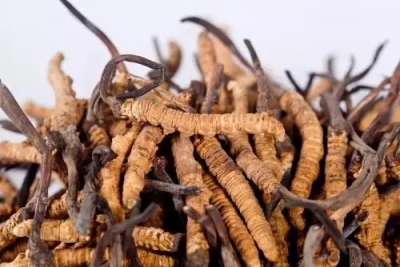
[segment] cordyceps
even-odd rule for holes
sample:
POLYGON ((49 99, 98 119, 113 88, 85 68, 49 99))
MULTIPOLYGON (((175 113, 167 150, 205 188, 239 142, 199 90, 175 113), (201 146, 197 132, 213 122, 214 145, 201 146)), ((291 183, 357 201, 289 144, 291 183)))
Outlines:
MULTIPOLYGON (((196 186, 201 190, 198 196, 187 196, 185 200, 186 205, 195 209, 199 212, 204 214, 205 210, 205 205, 209 204, 210 194, 211 194, 207 187, 203 184, 202 177, 202 169, 201 167, 194 158, 194 148, 192 143, 188 137, 176 136, 172 142, 172 153, 173 153, 177 176, 180 184, 188 186, 196 186)), ((205 266, 209 264, 208 243, 205 237, 201 226, 193 220, 189 218, 187 224, 187 242, 186 246, 187 264, 189 266, 205 266)))
MULTIPOLYGON (((243 132, 252 133, 252 134, 265 132, 273 135, 279 141, 283 141, 285 136, 284 130, 282 124, 276 119, 265 113, 257 114, 248 113, 246 114, 192 114, 172 109, 154 102, 143 99, 139 100, 133 99, 128 99, 121 102, 114 97, 108 96, 106 89, 111 83, 110 74, 114 72, 115 64, 124 61, 134 62, 156 69, 160 69, 164 73, 165 67, 142 57, 134 55, 121 55, 111 60, 104 69, 100 86, 100 92, 102 97, 111 107, 115 115, 122 118, 131 118, 146 122, 154 126, 161 126, 165 135, 177 131, 187 136, 198 134, 206 136, 213 136, 217 134, 233 134, 243 132)), ((156 87, 164 81, 164 74, 159 80, 139 90, 127 93, 123 98, 132 97, 138 97, 148 92, 152 89, 156 87)))
MULTIPOLYGON (((321 103, 322 101, 325 111, 329 118, 329 123, 327 137, 327 149, 325 161, 325 182, 324 187, 325 197, 329 198, 337 195, 347 188, 346 153, 347 155, 348 144, 349 126, 342 115, 338 105, 335 101, 335 98, 329 93, 323 93, 321 103)), ((338 264, 340 257, 340 252, 331 239, 329 239, 327 245, 327 252, 329 253, 327 261, 331 266, 335 266, 338 264)), ((342 230, 344 224, 344 220, 340 220, 335 222, 339 230, 342 230)), ((333 212, 328 212, 329 216, 333 212)))
MULTIPOLYGON (((274 93, 279 99, 280 107, 292 118, 299 130, 302 138, 302 143, 299 161, 296 167, 296 172, 291 185, 291 191, 297 195, 303 197, 309 197, 312 185, 319 175, 320 165, 319 165, 324 153, 323 140, 323 131, 316 114, 311 107, 299 93, 295 92, 280 92, 276 89, 274 93), (314 151, 311 153, 308 151, 314 151)), ((289 211, 292 224, 299 230, 304 230, 305 226, 305 222, 303 216, 302 217, 304 209, 297 207, 289 211)))
POLYGON ((208 188, 212 193, 211 197, 211 201, 218 209, 228 229, 231 238, 236 247, 239 252, 242 259, 247 266, 261 266, 260 262, 257 248, 251 236, 246 227, 243 223, 233 204, 231 202, 229 198, 224 191, 218 184, 214 177, 209 173, 205 173, 203 176, 203 180, 208 188))
POLYGON ((201 18, 192 16, 180 20, 197 24, 204 28, 197 37, 196 54, 201 80, 189 75, 190 86, 182 86, 174 80, 186 49, 178 45, 179 40, 168 42, 169 53, 163 56, 158 41, 154 39, 158 63, 138 55, 121 54, 106 35, 66 0, 60 0, 63 5, 108 48, 111 57, 90 95, 78 99, 72 86, 72 79, 62 71, 63 54, 55 53, 48 65, 48 79, 55 94, 55 106, 47 107, 28 101, 22 109, 8 87, 0 81, 0 107, 9 119, 0 119, 0 128, 27 138, 21 142, 1 141, 0 149, 0 266, 182 266, 330 266, 381 266, 400 265, 400 247, 398 227, 400 188, 400 133, 398 99, 400 88, 400 63, 392 74, 375 84, 364 84, 363 79, 375 64, 385 44, 378 45, 370 65, 354 75, 354 57, 343 79, 339 79, 334 70, 334 57, 328 58, 324 73, 312 71, 304 90, 295 82, 290 72, 286 72, 296 92, 284 91, 273 75, 266 73, 249 39, 244 39, 252 64, 243 56, 224 30, 201 18), (146 79, 128 71, 125 62, 133 62, 150 68, 146 79), (26 172, 21 187, 14 183, 14 171, 26 172), (361 90, 367 91, 366 96, 355 102, 352 96, 361 90), (49 197, 49 185, 62 187, 49 197))
POLYGON ((249 184, 245 179, 240 170, 229 156, 222 149, 217 139, 213 138, 209 139, 203 138, 198 138, 195 142, 195 146, 198 153, 205 161, 211 172, 217 179, 227 192, 237 207, 246 222, 248 228, 258 246, 263 252, 266 258, 272 262, 277 261, 278 253, 273 235, 269 224, 265 218, 263 212, 256 199, 249 184))

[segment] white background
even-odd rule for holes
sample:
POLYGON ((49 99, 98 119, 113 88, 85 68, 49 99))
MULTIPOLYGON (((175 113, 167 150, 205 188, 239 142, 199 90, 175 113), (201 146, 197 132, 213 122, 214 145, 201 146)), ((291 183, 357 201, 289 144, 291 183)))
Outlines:
MULTIPOLYGON (((201 28, 197 25, 179 22, 182 17, 194 15, 204 17, 221 26, 228 26, 231 35, 246 57, 248 55, 242 40, 247 37, 252 41, 266 69, 280 81, 287 84, 287 80, 283 74, 284 69, 290 69, 300 82, 304 82, 309 71, 324 70, 324 61, 329 54, 337 55, 338 70, 342 72, 347 68, 351 54, 356 55, 356 70, 360 70, 371 60, 372 54, 378 44, 385 40, 389 41, 376 67, 365 81, 372 84, 377 84, 383 76, 391 73, 400 57, 399 10, 400 5, 398 1, 319 1, 315 0, 257 1, 208 1, 145 1, 123 0, 108 1, 102 0, 71 0, 72 4, 104 31, 116 45, 121 53, 131 53, 156 59, 152 43, 152 36, 159 37, 165 54, 168 40, 176 40, 184 50, 183 64, 176 76, 176 81, 183 86, 187 86, 191 79, 200 77, 193 62, 193 53, 196 49, 197 34, 201 28)), ((66 58, 63 67, 66 73, 74 79, 73 87, 79 97, 88 97, 110 56, 103 44, 71 15, 58 0, 33 0, 8 1, 2 0, 0 4, 0 78, 12 91, 20 104, 29 99, 49 107, 55 102, 46 78, 47 65, 50 57, 57 51, 63 52, 66 58)), ((8 139, 21 140, 14 135, 0 130, 0 140, 8 139)), ((148 70, 135 66, 129 65, 130 70, 138 74, 144 74, 148 70)))

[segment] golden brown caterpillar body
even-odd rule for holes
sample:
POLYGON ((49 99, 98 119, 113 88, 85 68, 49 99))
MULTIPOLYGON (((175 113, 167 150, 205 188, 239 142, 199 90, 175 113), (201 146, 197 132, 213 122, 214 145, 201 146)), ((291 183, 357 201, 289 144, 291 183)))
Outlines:
POLYGON ((12 233, 12 229, 19 223, 20 223, 20 215, 22 211, 22 209, 20 209, 15 213, 5 222, 1 225, 0 226, 0 251, 2 250, 16 241, 17 237, 12 233))
POLYGON ((138 247, 137 252, 138 258, 143 267, 172 267, 176 266, 176 260, 172 257, 168 255, 157 254, 157 253, 145 249, 139 248, 138 247))
POLYGON ((109 145, 110 143, 110 139, 105 129, 101 127, 98 125, 95 124, 91 126, 88 131, 89 137, 89 141, 92 147, 95 147, 101 145, 109 145))
POLYGON ((252 237, 245 226, 235 208, 224 191, 210 173, 205 173, 203 176, 203 181, 212 192, 211 199, 211 203, 216 206, 222 217, 224 222, 227 227, 229 235, 237 249, 246 266, 250 267, 254 267, 261 266, 259 258, 259 254, 256 246, 252 237))
POLYGON ((64 127, 68 125, 78 125, 78 124, 82 118, 83 111, 77 100, 75 96, 75 91, 71 88, 72 84, 72 79, 64 73, 61 69, 61 64, 64 59, 64 55, 60 53, 56 53, 52 58, 49 63, 48 70, 48 79, 53 88, 55 95, 55 108, 51 114, 50 125, 51 130, 59 130, 64 127))
POLYGON ((3 262, 10 262, 14 260, 17 256, 18 254, 23 253, 27 250, 28 245, 28 241, 24 239, 18 241, 14 244, 0 253, 0 263, 3 262))
MULTIPOLYGON (((90 241, 99 241, 105 228, 103 224, 92 225, 92 229, 94 236, 82 236, 75 232, 75 224, 71 219, 63 220, 56 220, 46 219, 43 223, 41 230, 41 239, 45 241, 57 241, 67 243, 81 243, 86 244, 90 241)), ((136 246, 138 246, 157 251, 176 252, 183 236, 182 234, 174 234, 167 232, 160 228, 150 227, 136 226, 131 234, 133 238, 136 246)), ((15 226, 13 230, 13 234, 18 237, 28 237, 31 231, 32 220, 27 220, 15 226)))
MULTIPOLYGON (((315 113, 300 94, 293 92, 285 92, 280 98, 280 104, 282 109, 290 115, 299 129, 302 137, 302 146, 299 160, 295 176, 291 185, 291 191, 301 197, 307 198, 310 194, 312 184, 318 176, 320 167, 319 162, 322 158, 324 152, 323 143, 323 133, 322 128, 315 113)), ((302 208, 292 208, 289 212, 292 224, 299 230, 303 230, 305 226, 304 220, 302 216, 304 209, 302 208)))
POLYGON ((162 129, 158 127, 147 125, 141 131, 132 147, 127 163, 127 167, 124 178, 122 196, 122 202, 126 209, 131 209, 136 204, 144 187, 145 175, 149 172, 152 165, 152 161, 158 148, 158 145, 164 137, 162 129))
POLYGON ((0 159, 2 163, 6 163, 10 164, 15 163, 41 163, 41 154, 37 151, 35 147, 30 144, 26 141, 19 143, 13 143, 6 141, 2 141, 4 142, 0 142, 0 159))
MULTIPOLYGON (((346 155, 348 147, 348 140, 347 133, 344 131, 337 133, 330 125, 328 129, 327 153, 325 161, 325 182, 324 189, 326 198, 334 197, 344 191, 347 187, 346 155)), ((336 245, 333 243, 332 239, 329 239, 327 245, 327 251, 329 254, 327 260, 331 266, 336 266, 340 258, 340 252, 336 245)), ((344 224, 344 220, 337 220, 336 225, 340 231, 342 229, 344 224)))
POLYGON ((136 226, 133 231, 133 236, 136 246, 142 247, 156 251, 162 251, 175 252, 177 251, 183 237, 183 235, 178 233, 179 234, 174 234, 167 232, 162 229, 153 227, 146 227, 136 226))
POLYGON ((199 61, 202 73, 204 77, 205 84, 209 84, 215 64, 217 62, 212 40, 211 39, 208 35, 208 32, 204 30, 199 34, 198 41, 198 45, 199 61))
POLYGON ((120 195, 120 181, 121 169, 125 159, 126 155, 130 149, 134 141, 138 135, 139 129, 138 127, 133 127, 123 136, 119 135, 115 136, 112 140, 111 149, 117 154, 116 158, 109 162, 101 169, 99 174, 100 186, 100 194, 109 201, 108 203, 113 215, 117 221, 121 221, 124 217, 124 212, 122 207, 120 203, 121 202, 120 195))
POLYGON ((360 231, 356 235, 357 239, 359 240, 360 244, 372 252, 379 258, 383 260, 390 265, 390 258, 387 257, 382 241, 382 237, 381 233, 378 228, 380 227, 379 218, 380 201, 378 193, 375 184, 372 184, 360 206, 359 212, 368 211, 368 217, 362 222, 360 226, 360 231))
POLYGON ((128 125, 128 121, 124 120, 116 120, 110 124, 107 130, 107 131, 110 136, 110 137, 114 137, 118 135, 125 135, 129 129, 128 125))
MULTIPOLYGON (((194 148, 189 138, 180 136, 176 136, 173 140, 172 145, 172 151, 175 163, 177 176, 181 185, 190 186, 196 186, 200 189, 200 193, 198 195, 185 197, 186 205, 203 214, 205 213, 205 207, 209 202, 211 194, 209 190, 204 184, 202 180, 202 172, 201 167, 194 158, 194 148)), ((208 242, 205 237, 204 232, 200 224, 199 224, 192 219, 188 217, 187 228, 187 242, 186 246, 187 264, 191 266, 207 266, 209 263, 209 255, 208 251, 209 247, 208 242)))
POLYGON ((196 149, 201 158, 204 159, 211 172, 217 179, 219 183, 224 188, 231 198, 242 215, 246 223, 249 230, 258 246, 263 252, 266 258, 274 263, 277 259, 278 253, 275 241, 269 224, 266 220, 262 210, 257 201, 249 184, 239 169, 230 157, 224 151, 218 141, 214 138, 208 139, 197 139, 195 142, 196 149))
MULTIPOLYGON (((83 236, 76 233, 75 229, 75 225, 74 221, 69 219, 65 220, 54 220, 48 219, 43 222, 41 229, 40 236, 42 240, 47 241, 56 241, 68 243, 85 242, 90 241, 90 236, 83 236)), ((31 231, 32 220, 27 220, 15 226, 12 232, 15 236, 22 237, 28 237, 31 231)))
POLYGON ((197 134, 205 136, 213 136, 217 134, 234 134, 244 132, 252 134, 263 133, 267 133, 272 135, 279 141, 283 141, 285 137, 285 132, 281 122, 265 113, 257 114, 190 114, 168 108, 150 101, 142 100, 135 100, 129 99, 122 103, 117 112, 118 116, 129 118, 135 118, 141 121, 147 122, 154 126, 161 126, 165 134, 168 134, 177 131, 186 136, 191 136, 197 134))
MULTIPOLYGON (((49 206, 47 210, 47 218, 54 219, 62 219, 66 217, 67 217, 68 213, 67 212, 67 193, 64 193, 60 198, 56 199, 49 203, 49 206)), ((77 203, 77 205, 79 208, 84 198, 84 194, 82 190, 78 192, 77 203)))

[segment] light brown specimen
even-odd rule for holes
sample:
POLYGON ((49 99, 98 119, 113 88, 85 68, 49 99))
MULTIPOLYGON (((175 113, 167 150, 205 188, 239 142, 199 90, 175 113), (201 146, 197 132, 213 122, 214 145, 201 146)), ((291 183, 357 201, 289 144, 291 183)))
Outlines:
POLYGON ((366 195, 364 199, 360 204, 358 212, 359 213, 366 211, 368 212, 368 217, 362 222, 360 226, 360 231, 356 235, 357 239, 359 240, 360 244, 372 252, 379 258, 383 260, 390 265, 390 259, 386 253, 382 241, 382 233, 379 228, 380 227, 380 206, 381 202, 375 184, 372 184, 366 195))
MULTIPOLYGON (((315 113, 300 94, 293 92, 286 92, 280 97, 279 101, 282 109, 290 115, 300 131, 302 138, 302 147, 296 173, 291 185, 291 191, 301 197, 308 198, 311 192, 312 184, 318 176, 320 167, 319 163, 323 156, 324 151, 323 144, 323 133, 322 128, 315 113)), ((303 230, 305 227, 305 223, 302 216, 304 209, 297 207, 289 210, 289 214, 293 225, 299 230, 303 230)))
POLYGON ((5 222, 1 225, 0 226, 0 251, 2 250, 13 243, 18 238, 12 233, 12 229, 19 223, 20 223, 20 215, 23 209, 20 209, 15 213, 5 222))
POLYGON ((122 191, 122 202, 125 208, 130 209, 136 204, 140 197, 140 194, 144 187, 145 175, 150 171, 154 157, 158 148, 158 144, 163 140, 164 136, 162 129, 158 127, 148 125, 143 127, 131 149, 127 162, 122 191))
POLYGON ((263 252, 266 258, 273 262, 277 261, 278 255, 276 244, 269 225, 257 200, 249 184, 239 169, 230 157, 224 151, 218 141, 214 138, 198 138, 195 142, 196 150, 200 156, 206 163, 210 171, 217 179, 220 185, 225 189, 243 217, 249 230, 258 246, 263 252))
POLYGON ((88 131, 89 136, 89 140, 90 144, 92 147, 96 147, 100 145, 109 145, 110 143, 110 139, 108 135, 106 130, 102 127, 96 124, 95 124, 91 126, 88 131))
POLYGON ((176 260, 172 257, 168 255, 157 254, 157 253, 142 248, 138 248, 137 251, 138 258, 140 263, 145 267, 172 267, 176 266, 176 260))
POLYGON ((68 125, 78 125, 82 118, 84 110, 75 96, 75 92, 72 88, 72 79, 64 73, 61 69, 61 64, 64 59, 64 55, 58 52, 52 58, 49 63, 48 70, 48 80, 52 86, 55 94, 55 108, 51 114, 50 125, 51 130, 59 130, 64 127, 68 125))
MULTIPOLYGON (((50 202, 47 211, 47 218, 54 219, 61 219, 66 218, 68 214, 67 211, 67 193, 64 193, 61 197, 50 202)), ((84 194, 82 190, 78 192, 77 203, 77 205, 79 208, 84 198, 84 194)))
MULTIPOLYGON (((187 186, 195 186, 199 188, 200 192, 198 195, 185 197, 186 206, 188 206, 203 214, 205 213, 205 205, 209 204, 211 193, 202 180, 202 171, 201 167, 194 158, 194 148, 192 143, 188 137, 181 136, 177 133, 172 142, 172 151, 174 159, 177 176, 180 184, 187 186)), ((208 251, 209 247, 208 242, 204 236, 204 232, 200 224, 188 217, 187 227, 187 242, 186 246, 187 266, 207 266, 209 263, 209 255, 208 251)))
POLYGON ((12 143, 8 141, 0 142, 0 159, 2 163, 6 164, 6 163, 10 164, 15 163, 41 163, 41 155, 36 149, 36 148, 27 141, 24 141, 20 143, 12 143))
POLYGON ((203 180, 204 182, 212 193, 211 198, 211 203, 216 206, 221 215, 224 222, 228 230, 229 235, 237 249, 246 266, 250 267, 254 267, 261 266, 258 250, 251 235, 250 234, 229 198, 211 174, 205 173, 203 176, 203 180))
MULTIPOLYGON (((46 219, 43 223, 41 231, 41 239, 45 241, 55 241, 67 243, 87 243, 90 241, 99 241, 103 232, 106 228, 104 224, 92 223, 91 227, 93 232, 91 236, 83 236, 76 233, 74 223, 71 219, 59 220, 46 219)), ((136 226, 133 231, 132 234, 136 246, 142 247, 157 251, 161 251, 176 252, 183 236, 182 234, 174 234, 167 232, 160 228, 150 227, 136 226)), ((28 237, 31 231, 32 220, 27 220, 15 226, 13 230, 13 234, 18 237, 28 237)))
POLYGON ((121 169, 125 159, 126 155, 131 148, 133 143, 137 137, 139 133, 140 128, 137 124, 133 124, 136 126, 132 126, 125 135, 117 135, 112 139, 111 150, 117 154, 116 158, 105 164, 101 169, 99 173, 100 189, 100 194, 107 200, 112 213, 115 218, 118 222, 124 219, 124 211, 121 205, 120 179, 121 173, 121 169))
POLYGON ((27 250, 28 245, 28 241, 25 239, 21 239, 23 240, 18 240, 17 242, 0 253, 0 263, 3 262, 10 262, 14 260, 16 258, 18 254, 23 253, 27 250))
POLYGON ((132 118, 147 122, 154 126, 161 126, 165 134, 168 134, 177 131, 187 136, 198 134, 205 136, 213 136, 217 134, 234 134, 242 132, 253 134, 265 132, 273 135, 279 141, 283 141, 285 137, 284 129, 281 123, 276 119, 265 113, 259 114, 191 114, 168 108, 151 101, 128 99, 115 107, 114 111, 119 117, 132 118))

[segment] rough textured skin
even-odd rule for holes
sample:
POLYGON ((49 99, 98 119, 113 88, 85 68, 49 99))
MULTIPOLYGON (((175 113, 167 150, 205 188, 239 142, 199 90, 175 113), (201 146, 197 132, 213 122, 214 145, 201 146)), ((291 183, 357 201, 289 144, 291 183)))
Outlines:
MULTIPOLYGON (((347 132, 335 133, 333 129, 329 126, 328 131, 327 156, 325 160, 325 197, 328 198, 335 196, 346 190, 347 186, 346 156, 348 145, 347 132)), ((340 251, 330 238, 327 243, 327 252, 329 253, 327 261, 328 266, 336 266, 340 259, 340 251)), ((342 230, 344 223, 344 219, 335 221, 339 230, 342 230)), ((332 212, 328 212, 329 216, 332 212)))
POLYGON ((4 142, 0 142, 0 158, 1 162, 10 164, 13 163, 41 163, 41 155, 36 149, 36 148, 26 141, 19 143, 13 143, 6 141, 2 141, 4 142))
POLYGON ((150 227, 146 227, 136 226, 133 231, 133 236, 136 246, 142 247, 156 251, 164 251, 173 252, 177 251, 179 245, 183 237, 183 234, 174 234, 167 232, 160 228, 150 227))
MULTIPOLYGON (((49 202, 49 206, 47 210, 47 218, 54 219, 61 219, 65 218, 68 214, 67 213, 67 206, 66 201, 67 197, 67 193, 64 193, 60 198, 53 200, 50 204, 49 202)), ((77 205, 79 208, 84 198, 84 194, 82 190, 78 192, 77 203, 77 205)))
POLYGON ((106 164, 99 172, 100 188, 100 194, 109 201, 108 203, 113 215, 117 221, 121 221, 124 217, 124 211, 120 203, 121 201, 120 183, 121 169, 127 154, 131 148, 134 141, 138 135, 139 128, 132 127, 124 136, 119 135, 115 136, 112 140, 111 148, 118 156, 114 159, 106 164))
POLYGON ((58 52, 52 58, 49 63, 48 70, 48 82, 52 85, 55 95, 55 106, 54 110, 51 115, 51 121, 50 128, 55 131, 60 129, 67 125, 78 125, 78 124, 82 118, 82 108, 79 104, 79 101, 76 99, 74 90, 72 88, 72 79, 64 73, 61 69, 61 64, 64 59, 64 56, 58 52))
POLYGON ((205 84, 209 84, 215 64, 217 62, 212 40, 211 39, 208 35, 208 32, 204 30, 199 34, 198 39, 198 54, 199 62, 201 69, 204 78, 205 84))
POLYGON ((203 175, 203 181, 212 192, 211 199, 211 203, 216 206, 221 215, 224 222, 227 227, 229 235, 237 249, 240 255, 246 266, 250 267, 254 267, 261 266, 259 258, 259 254, 256 246, 252 237, 245 226, 235 208, 224 191, 220 186, 212 175, 208 173, 203 175))
MULTIPOLYGON (((315 113, 300 94, 293 92, 285 92, 280 99, 281 108, 291 116, 300 131, 302 138, 302 146, 299 160, 295 176, 291 185, 291 191, 301 197, 308 198, 310 194, 312 184, 316 179, 319 173, 320 168, 319 163, 323 156, 324 151, 323 144, 323 133, 322 128, 315 113)), ((305 226, 304 220, 302 216, 304 209, 302 208, 291 208, 289 212, 292 224, 299 230, 304 230, 305 226)))
POLYGON ((172 267, 176 266, 176 260, 172 257, 168 255, 164 255, 158 254, 154 252, 140 248, 137 249, 137 254, 139 261, 142 265, 144 267, 172 267))
MULTIPOLYGON (((174 158, 177 176, 180 184, 187 186, 196 186, 200 189, 200 193, 198 195, 185 197, 186 205, 203 214, 205 213, 205 207, 209 202, 211 194, 210 190, 204 185, 202 178, 202 172, 201 167, 194 158, 194 148, 189 138, 177 135, 173 140, 172 145, 172 151, 174 158)), ((191 265, 206 266, 209 264, 209 258, 208 251, 209 247, 208 242, 204 236, 204 232, 200 224, 188 217, 187 228, 187 239, 186 250, 187 260, 191 265)))
POLYGON ((280 184, 275 175, 269 166, 260 160, 254 153, 250 144, 248 140, 248 136, 239 134, 240 135, 230 136, 228 137, 231 142, 231 148, 233 151, 233 155, 236 156, 236 162, 239 167, 244 171, 247 177, 253 181, 268 199, 268 203, 271 200, 274 190, 278 188, 280 184))
POLYGON ((258 246, 263 252, 266 258, 274 263, 278 257, 278 253, 276 245, 270 226, 265 217, 261 208, 258 203, 250 186, 240 170, 229 156, 224 151, 218 141, 214 138, 209 139, 197 139, 195 142, 196 149, 201 158, 204 159, 211 173, 217 178, 218 182, 226 191, 242 215, 246 223, 249 230, 258 246))
POLYGON ((144 187, 144 183, 145 175, 150 171, 154 157, 158 148, 157 145, 161 142, 164 137, 162 129, 154 126, 148 125, 143 128, 132 147, 126 166, 127 167, 124 178, 122 196, 122 202, 126 209, 131 209, 136 204, 144 187))
POLYGON ((1 252, 0 257, 0 263, 5 262, 10 262, 14 260, 17 256, 18 254, 23 253, 27 250, 28 245, 28 241, 26 240, 21 240, 17 242, 16 243, 5 250, 1 252))
POLYGON ((17 238, 12 232, 13 228, 18 224, 20 223, 20 216, 22 209, 20 209, 15 213, 5 222, 0 227, 0 251, 10 245, 17 240, 17 238))
POLYGON ((378 192, 376 188, 375 184, 372 184, 366 196, 360 205, 358 212, 368 211, 368 217, 362 222, 360 226, 360 231, 356 235, 361 245, 368 249, 372 252, 379 258, 383 260, 390 265, 390 258, 388 258, 383 245, 382 240, 382 236, 380 232, 377 228, 379 228, 379 217, 380 201, 378 192))
POLYGON ((125 135, 129 129, 127 125, 128 122, 125 120, 116 120, 116 121, 110 124, 107 130, 109 135, 112 137, 114 137, 118 135, 125 135))
POLYGON ((88 131, 89 135, 89 141, 92 147, 95 147, 101 145, 109 145, 110 143, 110 139, 105 129, 95 124, 91 126, 88 131))
POLYGON ((264 134, 258 134, 254 136, 254 144, 255 152, 258 158, 266 164, 268 164, 269 167, 274 174, 277 179, 281 179, 277 177, 280 172, 281 167, 281 163, 277 157, 277 152, 275 146, 275 140, 273 136, 266 134, 262 133, 264 134))
POLYGON ((183 135, 188 136, 199 134, 205 136, 213 136, 217 134, 234 134, 244 132, 251 134, 264 133, 273 134, 277 141, 283 141, 285 137, 285 132, 283 126, 277 119, 270 117, 267 113, 255 114, 248 113, 246 114, 191 114, 171 109, 153 102, 144 100, 135 100, 129 99, 122 103, 117 112, 121 117, 132 118, 147 122, 154 126, 161 126, 166 134, 178 131, 183 135))
MULTIPOLYGON (((64 220, 54 220, 48 219, 43 222, 40 235, 41 239, 47 241, 58 241, 68 243, 85 242, 90 240, 90 236, 82 236, 76 233, 75 229, 75 225, 74 221, 70 219, 64 220)), ((32 220, 27 220, 14 227, 13 232, 16 236, 20 237, 24 237, 29 236, 31 230, 32 220)))

